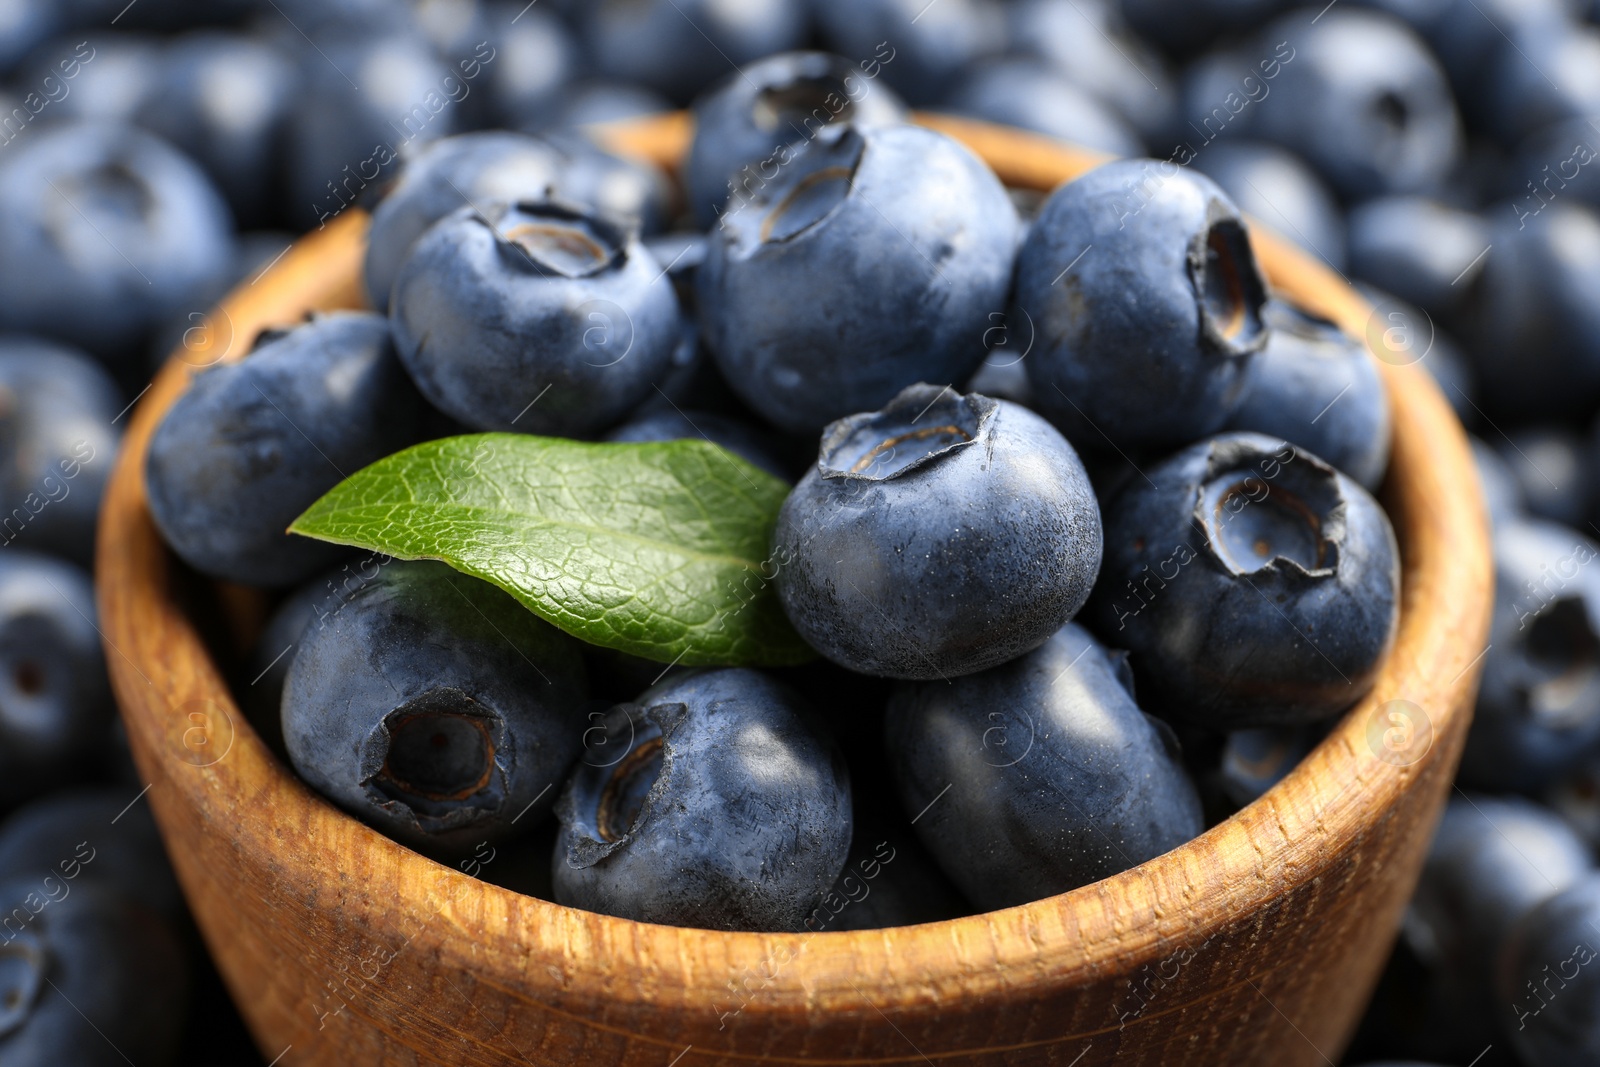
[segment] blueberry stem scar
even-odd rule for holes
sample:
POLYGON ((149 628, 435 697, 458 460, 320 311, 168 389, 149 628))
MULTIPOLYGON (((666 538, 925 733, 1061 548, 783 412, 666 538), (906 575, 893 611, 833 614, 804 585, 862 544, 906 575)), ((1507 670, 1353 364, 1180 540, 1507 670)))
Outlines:
POLYGON ((923 440, 943 434, 954 434, 966 441, 973 440, 972 436, 960 427, 953 424, 918 429, 886 439, 865 453, 850 469, 850 473, 859 473, 868 468, 884 453, 908 441, 923 440))

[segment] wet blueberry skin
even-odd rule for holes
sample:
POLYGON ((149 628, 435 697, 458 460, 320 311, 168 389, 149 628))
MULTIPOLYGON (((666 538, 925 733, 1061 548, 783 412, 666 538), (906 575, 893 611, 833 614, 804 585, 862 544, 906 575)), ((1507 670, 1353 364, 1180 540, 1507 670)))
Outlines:
POLYGON ((1341 470, 1369 491, 1376 490, 1387 468, 1391 441, 1391 415, 1388 397, 1376 363, 1362 339, 1342 332, 1336 325, 1275 299, 1263 311, 1271 333, 1267 346, 1255 356, 1248 371, 1244 396, 1227 424, 1230 430, 1246 430, 1283 438, 1307 450, 1341 470))
POLYGON ((1037 650, 994 669, 947 682, 901 683, 891 700, 885 721, 886 742, 903 807, 916 818, 915 831, 958 887, 981 909, 991 910, 1029 902, 1105 878, 1179 846, 1204 830, 1199 797, 1184 770, 1172 730, 1139 709, 1106 649, 1078 625, 1068 623, 1037 650))
POLYGON ((1207 145, 1192 165, 1217 182, 1243 212, 1258 219, 1284 237, 1301 245, 1338 269, 1346 262, 1345 221, 1334 195, 1315 170, 1291 152, 1268 143, 1231 138, 1207 145))
POLYGON ((1139 156, 1145 152, 1137 132, 1109 106, 1059 72, 1041 62, 1010 58, 983 62, 972 67, 945 105, 946 109, 996 123, 1023 128, 1116 156, 1139 156))
POLYGON ((8 807, 52 786, 86 779, 100 770, 108 745, 114 712, 96 620, 94 592, 89 574, 71 563, 13 547, 0 554, 0 808, 8 807))
POLYGON ((790 481, 789 473, 772 453, 770 443, 759 430, 731 418, 714 413, 671 408, 667 410, 639 415, 608 433, 603 440, 611 442, 655 442, 688 439, 704 439, 720 446, 777 478, 790 481))
POLYGON ((1540 788, 1575 767, 1600 746, 1600 547, 1582 533, 1542 520, 1511 520, 1498 523, 1494 532, 1496 593, 1476 712, 1460 768, 1460 780, 1479 788, 1528 790, 1540 788))
POLYGON ((394 561, 354 593, 324 626, 305 629, 284 682, 281 710, 284 738, 291 761, 302 778, 325 796, 390 836, 431 855, 450 855, 531 827, 550 812, 561 781, 582 743, 587 684, 575 643, 496 588, 437 563, 394 561))
POLYGON ((672 284, 632 231, 583 208, 545 201, 461 209, 435 223, 414 247, 398 273, 391 299, 391 317, 399 356, 425 396, 447 414, 474 428, 573 436, 599 431, 621 420, 653 391, 652 386, 669 368, 680 337, 679 310, 672 284))
POLYGON ((161 916, 121 896, 111 887, 81 879, 69 882, 20 874, 0 882, 0 912, 11 924, 0 950, 0 1066, 15 1067, 46 1063, 68 1063, 85 1067, 174 1062, 183 1033, 189 986, 188 967, 180 941, 161 916), (32 914, 25 926, 18 917, 32 914))
POLYGON ((789 619, 807 642, 831 661, 859 673, 902 679, 942 679, 990 668, 1040 645, 1084 605, 1099 569, 1101 552, 1100 511, 1082 465, 1071 447, 1047 422, 1021 406, 924 384, 905 389, 885 410, 838 421, 824 435, 818 460, 785 501, 772 539, 778 592, 789 619))
POLYGON ((1087 615, 1098 634, 1110 644, 1130 650, 1141 697, 1153 711, 1223 730, 1308 723, 1342 712, 1368 692, 1393 641, 1398 621, 1399 555, 1392 529, 1380 506, 1364 489, 1308 452, 1263 435, 1230 432, 1190 446, 1128 481, 1105 510, 1105 563, 1087 615))
POLYGON ((815 433, 833 419, 882 406, 903 387, 918 381, 963 382, 984 358, 983 337, 1005 305, 1018 233, 1017 214, 998 179, 974 154, 945 136, 911 125, 867 130, 835 125, 790 153, 772 181, 727 207, 696 280, 703 337, 732 388, 763 417, 791 433, 815 433))
POLYGON ((690 207, 699 227, 712 228, 729 197, 730 181, 736 189, 771 178, 772 160, 780 147, 802 142, 832 122, 881 127, 906 120, 906 105, 884 84, 870 80, 851 60, 821 52, 791 52, 768 56, 733 73, 698 98, 694 103, 695 133, 683 175, 690 207))
POLYGON ((0 328, 39 333, 82 347, 103 358, 126 356, 145 340, 145 334, 175 313, 205 310, 214 296, 215 278, 227 274, 234 252, 232 225, 226 204, 197 165, 153 136, 126 126, 107 123, 67 123, 13 145, 0 162, 0 225, 9 236, 0 247, 0 328), (106 249, 108 242, 128 258, 106 249))
POLYGON ((286 534, 287 527, 307 508, 348 475, 415 442, 420 401, 393 352, 386 320, 370 313, 338 312, 318 317, 280 336, 270 336, 244 360, 203 370, 170 409, 152 438, 145 473, 152 517, 165 540, 184 561, 206 574, 250 585, 286 585, 305 580, 341 556, 339 547, 286 534))
POLYGON ((1237 208, 1211 179, 1166 161, 1126 160, 1103 165, 1053 193, 1030 229, 1017 259, 1014 322, 1032 321, 1039 337, 1027 363, 1036 406, 1080 448, 1175 445, 1220 430, 1240 398, 1249 357, 1266 345, 1267 331, 1260 314, 1266 295, 1237 208))
POLYGON ((116 456, 120 435, 115 423, 125 404, 113 378, 85 353, 50 341, 20 335, 0 336, 0 543, 36 548, 62 554, 85 566, 91 561, 100 502, 116 456))
POLYGON ((1600 999, 1600 966, 1596 966, 1600 946, 1594 929, 1600 925, 1600 875, 1591 874, 1526 914, 1512 935, 1497 968, 1496 997, 1501 1026, 1522 1061, 1542 1067, 1586 1067, 1600 1059, 1600 1024, 1593 1007, 1600 999))
POLYGON ((552 863, 557 903, 642 921, 710 929, 798 930, 839 876, 852 840, 851 788, 843 757, 821 724, 792 691, 755 670, 733 669, 698 672, 663 683, 606 716, 604 740, 592 732, 558 805, 561 829, 552 863))

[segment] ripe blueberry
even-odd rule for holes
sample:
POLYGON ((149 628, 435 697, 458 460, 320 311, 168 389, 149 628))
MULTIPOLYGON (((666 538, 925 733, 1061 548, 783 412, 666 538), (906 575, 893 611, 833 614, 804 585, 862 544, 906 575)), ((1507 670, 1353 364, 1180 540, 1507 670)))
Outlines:
POLYGON ((1129 481, 1106 510, 1105 563, 1090 612, 1103 639, 1130 650, 1142 697, 1156 710, 1218 729, 1309 723, 1341 712, 1368 692, 1393 641, 1398 622, 1399 556, 1393 532, 1381 508, 1364 489, 1308 452, 1261 434, 1232 433, 1192 445, 1129 481))
POLYGON ((562 828, 552 863, 557 902, 641 921, 714 929, 797 930, 840 875, 852 837, 850 785, 843 758, 820 724, 791 691, 754 670, 732 669, 695 673, 649 690, 634 704, 619 705, 594 729, 561 799, 558 813, 562 828))
POLYGON ((1037 647, 1074 615, 1087 599, 1100 565, 1101 537, 1099 510, 1086 474, 1071 446, 1045 421, 1019 405, 921 384, 905 389, 883 410, 837 421, 823 438, 817 463, 798 484, 781 510, 773 540, 778 592, 788 617, 808 643, 839 665, 866 674, 909 679, 946 678, 989 668, 1037 647))
POLYGON ((580 747, 586 686, 581 659, 573 642, 496 588, 434 562, 394 562, 352 594, 324 626, 305 629, 284 683, 281 720, 288 755, 301 777, 325 796, 406 844, 434 854, 454 853, 532 826, 551 809, 557 786, 580 747))
POLYGON ((1172 729, 1139 709, 1107 650, 1078 625, 1068 623, 1038 649, 1000 667, 947 682, 902 683, 891 700, 885 721, 886 741, 901 800, 923 842, 955 884, 980 908, 995 909, 1021 904, 1096 881, 1151 859, 1198 835, 1204 828, 1199 797, 1185 771, 1172 729))

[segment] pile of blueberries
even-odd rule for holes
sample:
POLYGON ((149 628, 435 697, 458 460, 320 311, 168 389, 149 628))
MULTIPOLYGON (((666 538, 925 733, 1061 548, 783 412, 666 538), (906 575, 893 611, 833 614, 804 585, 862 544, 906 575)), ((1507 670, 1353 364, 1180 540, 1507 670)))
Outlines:
MULTIPOLYGON (((1350 1059, 1547 1066, 1600 1061, 1600 579, 1600 160, 1600 3, 1548 0, 934 0, 13 0, 0 26, 0 667, 0 1064, 255 1062, 172 882, 111 705, 90 580, 95 514, 131 406, 172 352, 195 373, 153 440, 146 475, 153 518, 181 561, 180 586, 256 727, 309 785, 416 850, 518 891, 609 914, 705 928, 839 931, 924 922, 1022 903, 1100 879, 1172 849, 1267 791, 1370 687, 1397 625, 1399 554, 1380 506, 1392 418, 1369 352, 1430 371, 1475 437, 1494 533, 1498 593, 1476 722, 1423 881, 1350 1059), (690 670, 579 644, 495 589, 439 564, 361 556, 283 530, 342 478, 411 444, 483 429, 629 443, 703 437, 794 486, 773 533, 771 561, 784 613, 820 658, 799 668, 690 670), (330 314, 252 339, 211 309, 225 291, 270 277, 292 239, 359 208, 374 213, 364 276, 371 312, 330 314), (958 143, 907 121, 911 107, 985 118, 1125 157, 1043 197, 1009 189, 958 143), (1376 310, 1361 338, 1266 289, 1248 247, 1246 215, 1303 246, 1366 293, 1376 310), (689 105, 698 126, 679 179, 602 147, 590 125, 689 105), (276 613, 249 641, 217 600, 209 578, 273 590, 276 613)), ((306 1008, 334 1027, 343 1004, 313 990, 306 1008)))

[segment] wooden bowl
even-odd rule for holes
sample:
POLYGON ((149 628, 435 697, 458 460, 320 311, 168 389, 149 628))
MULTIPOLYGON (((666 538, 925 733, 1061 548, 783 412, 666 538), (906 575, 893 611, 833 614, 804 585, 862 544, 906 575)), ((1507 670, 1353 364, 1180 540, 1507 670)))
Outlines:
MULTIPOLYGON (((1468 722, 1491 601, 1491 571, 1480 495, 1462 429, 1421 367, 1382 365, 1396 416, 1392 474, 1383 496, 1403 546, 1404 582, 1399 641, 1374 690, 1286 780, 1239 814, 1182 847, 1113 878, 1023 907, 919 927, 816 935, 727 933, 659 927, 573 910, 507 891, 416 855, 324 802, 299 782, 249 727, 177 594, 183 574, 158 538, 146 508, 142 469, 149 437, 198 362, 242 355, 259 328, 296 321, 309 309, 359 306, 364 217, 353 211, 298 243, 279 265, 223 303, 210 338, 167 366, 135 413, 105 506, 98 546, 100 609, 110 667, 135 757, 180 880, 219 967, 265 1056, 290 1065, 411 1064, 707 1065, 752 1063, 1001 1065, 1332 1065, 1340 1055, 1385 960, 1451 781, 1468 722)), ((1098 157, 995 126, 925 117, 978 151, 1009 184, 1047 190, 1098 162, 1098 157)), ((1273 285, 1363 336, 1371 311, 1337 276, 1258 227, 1256 253, 1273 285)), ((672 166, 686 152, 688 120, 674 116, 613 130, 615 144, 672 166)))

